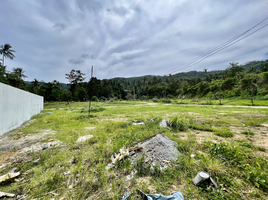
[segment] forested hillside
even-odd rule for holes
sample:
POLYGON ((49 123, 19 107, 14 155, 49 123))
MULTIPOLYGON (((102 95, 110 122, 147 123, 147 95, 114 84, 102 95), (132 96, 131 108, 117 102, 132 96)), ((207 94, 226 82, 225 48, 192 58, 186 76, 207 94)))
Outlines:
POLYGON ((216 71, 207 71, 206 69, 202 72, 193 71, 166 76, 147 76, 127 78, 121 78, 105 79, 101 80, 94 76, 89 82, 84 82, 86 76, 79 70, 73 70, 64 76, 70 81, 68 85, 60 83, 56 80, 47 83, 42 81, 35 80, 31 82, 27 82, 23 81, 24 73, 23 69, 13 69, 13 72, 7 72, 3 66, 0 67, 0 81, 7 84, 23 89, 36 94, 44 96, 46 101, 87 101, 91 95, 95 100, 100 99, 141 99, 164 98, 200 98, 205 97, 211 99, 223 98, 239 96, 253 96, 257 95, 264 96, 268 94, 268 60, 264 61, 252 61, 242 65, 238 63, 229 63, 228 69, 216 71))

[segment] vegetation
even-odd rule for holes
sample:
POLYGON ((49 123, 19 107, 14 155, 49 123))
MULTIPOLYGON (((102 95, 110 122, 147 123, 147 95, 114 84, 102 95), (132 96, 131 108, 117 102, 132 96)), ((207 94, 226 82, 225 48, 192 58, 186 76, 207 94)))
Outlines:
POLYGON ((267 149, 261 145, 266 136, 262 134, 267 128, 261 125, 268 122, 268 109, 237 107, 225 107, 218 105, 193 105, 156 103, 140 101, 115 101, 110 103, 106 102, 93 102, 91 111, 92 117, 88 118, 87 110, 88 102, 78 102, 70 103, 70 107, 66 102, 57 102, 45 103, 45 110, 40 114, 33 117, 35 121, 28 126, 19 129, 11 137, 23 137, 39 133, 46 129, 52 129, 55 133, 44 137, 42 143, 52 140, 60 140, 62 145, 37 152, 30 152, 21 162, 12 162, 11 157, 18 151, 14 149, 6 153, 0 152, 1 160, 7 160, 8 166, 4 170, 0 168, 0 174, 4 174, 17 166, 22 175, 15 181, 0 184, 0 191, 28 195, 28 199, 114 199, 118 199, 126 192, 133 192, 137 189, 147 193, 159 193, 168 195, 176 191, 181 191, 186 199, 266 199, 268 194, 268 176, 267 149), (144 158, 132 165, 128 159, 118 163, 115 168, 108 170, 104 169, 111 161, 111 154, 118 153, 121 148, 165 130, 165 135, 177 143, 180 154, 177 161, 172 163, 169 168, 161 171, 158 167, 150 168, 144 167, 144 158), (199 171, 207 171, 217 183, 219 187, 215 188, 205 185, 198 187, 192 184, 192 180, 199 171), (75 141, 80 137, 90 134, 95 136, 84 143, 79 144, 75 141), (166 119, 172 128, 161 128, 158 124, 162 119, 166 119), (253 130, 256 135, 250 136, 244 135, 243 131, 253 130), (144 121, 144 126, 135 126, 131 123, 144 121), (255 123, 249 123, 247 119, 252 119, 255 123), (90 130, 84 127, 97 127, 90 130), (133 171, 138 172, 131 178, 133 171), (70 174, 64 175, 69 170, 70 174), (39 158, 38 162, 32 162, 39 158))
POLYGON ((100 80, 93 76, 88 82, 84 82, 86 75, 79 70, 73 70, 69 73, 65 74, 69 82, 68 85, 60 83, 56 80, 47 83, 36 79, 31 82, 24 82, 23 78, 26 78, 25 71, 21 68, 17 68, 9 73, 4 65, 4 56, 11 59, 15 57, 13 53, 15 52, 9 44, 1 45, 0 53, 3 57, 2 63, 0 65, 0 82, 7 84, 26 90, 44 97, 46 101, 86 101, 95 95, 99 100, 104 98, 114 100, 118 99, 127 100, 145 100, 152 99, 156 102, 171 103, 179 103, 173 100, 180 99, 180 103, 185 103, 187 99, 192 99, 203 100, 201 104, 212 104, 213 101, 218 100, 218 104, 225 104, 224 99, 230 99, 230 101, 234 101, 238 99, 251 99, 250 105, 255 105, 255 99, 268 100, 268 60, 264 61, 252 61, 242 65, 236 62, 230 63, 228 68, 224 70, 213 71, 209 72, 206 68, 203 73, 194 71, 185 73, 180 73, 167 76, 147 76, 131 78, 122 78, 106 79, 100 80))

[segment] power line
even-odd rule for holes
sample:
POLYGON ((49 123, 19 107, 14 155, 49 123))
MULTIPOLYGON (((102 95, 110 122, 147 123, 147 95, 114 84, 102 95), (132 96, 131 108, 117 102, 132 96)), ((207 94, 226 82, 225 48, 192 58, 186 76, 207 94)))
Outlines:
POLYGON ((220 51, 228 47, 245 38, 253 34, 259 30, 263 28, 268 25, 268 24, 266 24, 262 27, 251 33, 243 37, 242 36, 246 34, 258 26, 262 24, 267 22, 268 17, 267 17, 257 24, 246 31, 240 34, 218 46, 209 51, 194 59, 187 62, 178 68, 174 69, 169 73, 167 74, 171 74, 176 72, 182 69, 184 69, 192 66, 200 62, 206 58, 211 56, 220 51))

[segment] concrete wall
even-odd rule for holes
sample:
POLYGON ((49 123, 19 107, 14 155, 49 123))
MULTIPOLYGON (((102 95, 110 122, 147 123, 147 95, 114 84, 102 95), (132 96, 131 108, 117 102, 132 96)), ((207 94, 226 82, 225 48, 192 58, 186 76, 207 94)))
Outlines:
POLYGON ((0 135, 1 135, 9 131, 18 127, 28 120, 34 115, 38 114, 42 109, 43 111, 43 97, 38 95, 33 94, 20 89, 15 88, 11 86, 1 83, 0 84, 0 135))

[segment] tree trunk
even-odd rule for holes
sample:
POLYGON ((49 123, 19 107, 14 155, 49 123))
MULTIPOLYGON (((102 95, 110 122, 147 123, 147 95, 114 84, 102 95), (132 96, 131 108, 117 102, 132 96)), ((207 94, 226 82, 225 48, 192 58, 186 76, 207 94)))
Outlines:
POLYGON ((219 105, 221 105, 221 97, 219 97, 219 105))
POLYGON ((4 54, 3 52, 2 62, 3 68, 4 66, 4 54))

